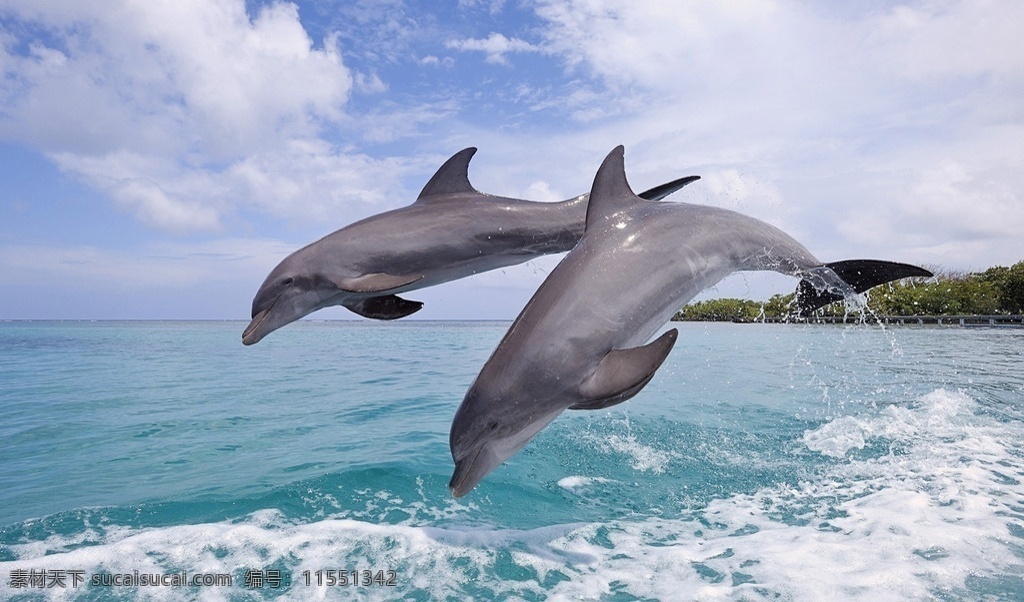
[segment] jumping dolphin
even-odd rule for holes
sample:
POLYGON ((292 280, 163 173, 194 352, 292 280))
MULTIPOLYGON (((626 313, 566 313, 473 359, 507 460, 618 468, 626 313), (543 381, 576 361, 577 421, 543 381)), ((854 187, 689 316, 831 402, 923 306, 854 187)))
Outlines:
MULTIPOLYGON (((379 319, 398 319, 418 311, 423 303, 402 298, 399 294, 530 260, 535 257, 569 251, 582 237, 589 193, 561 202, 533 202, 485 194, 475 190, 468 180, 468 164, 477 149, 469 147, 450 157, 428 182, 412 205, 376 215, 345 227, 289 255, 272 270, 256 294, 252 306, 252 321, 242 334, 243 344, 254 345, 272 331, 326 306, 341 305, 362 316, 379 319)), ((700 177, 691 175, 659 186, 641 194, 646 199, 659 200, 700 177)))
POLYGON ((449 487, 456 498, 464 495, 566 409, 591 410, 604 408, 629 400, 649 382, 676 342, 678 331, 674 328, 645 344, 689 299, 736 270, 773 270, 802 278, 798 304, 805 313, 834 300, 891 280, 913 276, 931 276, 929 271, 910 265, 866 260, 823 264, 791 237, 764 222, 724 209, 681 203, 650 203, 636 196, 626 182, 621 145, 608 155, 594 179, 583 239, 551 272, 506 333, 468 391, 456 413, 450 432, 450 445, 455 467, 449 487))

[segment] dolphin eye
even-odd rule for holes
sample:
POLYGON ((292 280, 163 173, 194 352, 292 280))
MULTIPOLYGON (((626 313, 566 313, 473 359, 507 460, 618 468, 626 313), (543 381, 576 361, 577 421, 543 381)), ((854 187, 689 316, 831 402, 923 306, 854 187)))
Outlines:
POLYGON ((294 279, 290 277, 285 279, 281 282, 282 287, 283 286, 289 286, 293 284, 294 279))
POLYGON ((497 421, 493 421, 489 422, 488 427, 492 431, 497 429, 499 425, 497 421))

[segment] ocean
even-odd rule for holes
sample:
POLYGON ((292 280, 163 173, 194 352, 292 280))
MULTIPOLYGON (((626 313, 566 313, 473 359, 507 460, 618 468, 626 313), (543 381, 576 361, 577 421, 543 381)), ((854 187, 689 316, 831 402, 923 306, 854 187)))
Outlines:
POLYGON ((601 411, 567 412, 463 499, 453 499, 446 488, 453 468, 448 446, 449 423, 463 395, 509 324, 505 322, 419 322, 303 321, 286 327, 251 348, 239 342, 245 322, 4 322, 0 329, 0 599, 9 600, 712 600, 1024 600, 1024 329, 918 326, 677 323, 681 339, 651 383, 633 400, 601 411))

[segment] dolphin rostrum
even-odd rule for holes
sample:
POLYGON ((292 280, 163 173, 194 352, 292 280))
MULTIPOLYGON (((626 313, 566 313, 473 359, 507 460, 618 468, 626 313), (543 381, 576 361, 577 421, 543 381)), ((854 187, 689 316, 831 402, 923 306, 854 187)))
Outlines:
MULTIPOLYGON (((468 178, 468 164, 477 149, 469 147, 450 157, 427 183, 413 205, 375 215, 345 227, 289 255, 272 270, 256 294, 252 306, 252 321, 242 334, 243 344, 253 345, 278 328, 327 306, 341 305, 362 316, 377 319, 398 319, 418 311, 423 303, 402 298, 399 294, 530 260, 539 256, 569 251, 582 237, 589 193, 561 202, 534 202, 484 194, 474 189, 468 178)), ((650 200, 659 200, 698 178, 692 175, 658 186, 641 195, 650 200)))
POLYGON ((678 332, 674 328, 647 342, 677 310, 705 288, 738 270, 773 270, 802 278, 797 304, 805 314, 827 303, 898 278, 932 275, 927 271, 911 265, 865 260, 823 264, 793 238, 767 223, 728 210, 685 203, 652 203, 635 196, 626 181, 621 145, 609 154, 595 177, 586 218, 586 232, 577 246, 553 269, 506 333, 468 391, 456 413, 450 432, 450 448, 456 466, 449 487, 456 498, 466 494, 495 468, 526 445, 542 429, 566 409, 591 410, 604 408, 629 400, 649 382, 676 342, 678 332))

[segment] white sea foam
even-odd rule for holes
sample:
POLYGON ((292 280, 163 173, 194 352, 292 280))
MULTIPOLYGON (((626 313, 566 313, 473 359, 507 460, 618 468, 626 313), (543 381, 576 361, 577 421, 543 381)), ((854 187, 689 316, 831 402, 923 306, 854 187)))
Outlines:
POLYGON ((659 474, 663 472, 675 454, 670 450, 657 449, 640 443, 632 433, 621 435, 617 433, 603 436, 591 435, 590 439, 603 451, 611 451, 628 456, 632 460, 631 465, 635 470, 659 474))
MULTIPOLYGON (((391 525, 330 518, 297 525, 271 509, 237 521, 147 529, 106 528, 84 535, 9 546, 20 560, 0 563, 0 598, 12 593, 5 580, 11 569, 83 569, 86 573, 126 571, 231 573, 237 577, 235 588, 202 588, 188 594, 203 601, 237 597, 243 570, 277 565, 290 571, 294 585, 280 594, 283 599, 344 599, 351 591, 301 585, 301 572, 335 568, 398 570, 398 587, 360 589, 367 599, 425 596, 465 598, 474 596, 547 597, 551 599, 598 599, 619 593, 659 599, 730 600, 788 599, 827 600, 977 599, 983 597, 986 580, 998 583, 999 597, 1023 587, 1024 529, 1024 427, 985 415, 976 401, 961 393, 939 390, 905 405, 835 419, 803 436, 808 448, 836 459, 804 483, 766 487, 754 493, 728 496, 681 516, 643 517, 598 523, 558 525, 528 530, 391 525), (877 450, 872 458, 848 454, 853 449, 877 450), (870 444, 884 440, 890 444, 879 449, 870 444)), ((600 482, 596 477, 572 476, 558 484, 573 491, 600 482)), ((178 600, 182 593, 171 588, 147 588, 146 597, 178 600)))
POLYGON ((1007 588, 1023 594, 1024 520, 1024 464, 1021 460, 1023 433, 1019 423, 1002 423, 980 413, 978 404, 965 394, 939 390, 924 396, 908 407, 886 409, 876 416, 839 418, 804 437, 810 447, 840 455, 861 442, 884 437, 900 444, 883 457, 840 463, 818 477, 795 488, 777 487, 714 501, 692 521, 655 519, 590 526, 571 533, 558 544, 578 554, 590 554, 599 558, 555 590, 563 595, 596 598, 624 590, 634 595, 660 598, 689 597, 695 599, 771 599, 777 594, 796 600, 850 599, 879 600, 927 599, 939 596, 955 599, 978 599, 987 579, 1000 583, 997 599, 1006 599, 1007 588))
POLYGON ((576 490, 585 488, 593 484, 598 483, 598 484, 611 482, 611 480, 603 477, 590 477, 575 475, 560 479, 557 483, 558 486, 568 490, 576 490))
POLYGON ((963 434, 963 420, 974 412, 978 404, 965 394, 937 391, 923 397, 910 407, 888 406, 877 415, 841 417, 804 434, 804 441, 809 449, 834 457, 843 457, 852 449, 863 449, 870 439, 880 439, 909 441, 925 432, 931 437, 959 436, 963 434))
MULTIPOLYGON (((244 570, 284 565, 292 577, 293 587, 281 591, 282 599, 347 599, 352 590, 304 585, 303 573, 329 569, 396 570, 398 587, 366 586, 358 591, 368 599, 393 599, 400 591, 457 592, 475 579, 468 567, 489 567, 504 553, 506 564, 529 568, 540 580, 545 573, 570 564, 594 561, 591 556, 552 547, 548 544, 582 525, 559 525, 531 530, 453 529, 381 525, 346 519, 330 519, 307 524, 290 524, 275 510, 266 510, 252 514, 244 521, 134 530, 106 543, 47 555, 35 544, 17 544, 11 547, 22 559, 0 563, 0 574, 6 577, 0 587, 0 598, 18 593, 6 579, 12 570, 82 570, 87 578, 98 573, 175 573, 184 570, 193 575, 200 573, 226 573, 234 576, 233 586, 200 588, 188 593, 200 600, 224 600, 243 591, 244 570)), ((141 588, 148 599, 181 599, 184 590, 172 587, 141 588)), ((84 587, 21 591, 49 594, 54 599, 86 591, 84 587)), ((53 537, 47 544, 62 549, 75 542, 53 537)))

